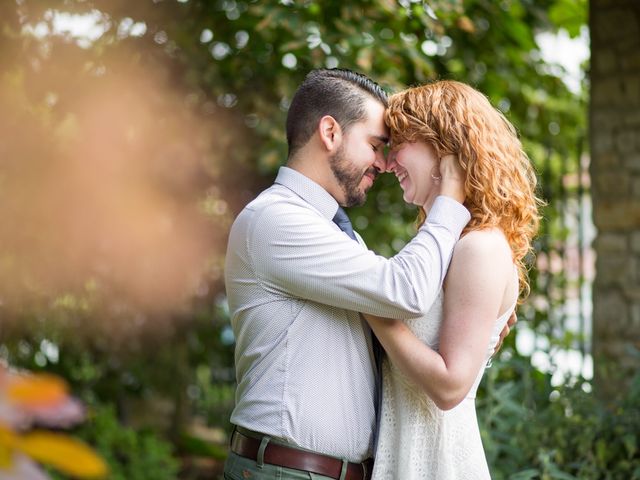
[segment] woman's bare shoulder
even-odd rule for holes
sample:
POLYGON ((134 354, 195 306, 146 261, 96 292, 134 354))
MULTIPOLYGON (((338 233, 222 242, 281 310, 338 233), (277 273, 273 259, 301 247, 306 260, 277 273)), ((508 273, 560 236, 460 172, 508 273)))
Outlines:
POLYGON ((487 228, 489 229, 474 230, 467 233, 462 237, 456 245, 454 255, 479 255, 488 256, 494 258, 503 257, 511 262, 511 250, 508 242, 503 232, 497 228, 487 228))

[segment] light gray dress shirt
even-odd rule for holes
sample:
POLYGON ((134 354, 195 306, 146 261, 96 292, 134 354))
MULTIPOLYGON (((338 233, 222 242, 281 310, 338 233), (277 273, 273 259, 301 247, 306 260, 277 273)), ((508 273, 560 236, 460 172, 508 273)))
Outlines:
POLYGON ((440 290, 456 241, 470 217, 468 211, 460 204, 442 195, 436 199, 427 219, 413 240, 394 257, 387 259, 368 250, 358 235, 359 243, 352 240, 331 221, 339 207, 336 200, 320 186, 293 169, 282 167, 273 186, 263 192, 240 213, 231 228, 225 266, 225 278, 232 325, 236 340, 235 360, 237 381, 236 404, 231 417, 231 423, 269 435, 303 448, 357 462, 371 456, 375 420, 375 372, 370 332, 358 312, 399 319, 416 317, 426 313, 440 290))

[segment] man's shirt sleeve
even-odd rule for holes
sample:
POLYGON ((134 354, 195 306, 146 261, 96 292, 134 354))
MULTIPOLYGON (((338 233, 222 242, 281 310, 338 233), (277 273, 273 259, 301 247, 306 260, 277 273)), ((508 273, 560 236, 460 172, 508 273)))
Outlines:
POLYGON ((451 257, 453 248, 469 218, 469 212, 460 204, 445 197, 437 197, 425 223, 414 238, 395 256, 389 259, 376 255, 348 237, 329 220, 320 216, 313 210, 292 202, 279 202, 264 206, 258 211, 247 234, 247 250, 257 278, 263 288, 276 295, 291 296, 350 310, 393 318, 412 318, 427 312, 441 288, 451 257))

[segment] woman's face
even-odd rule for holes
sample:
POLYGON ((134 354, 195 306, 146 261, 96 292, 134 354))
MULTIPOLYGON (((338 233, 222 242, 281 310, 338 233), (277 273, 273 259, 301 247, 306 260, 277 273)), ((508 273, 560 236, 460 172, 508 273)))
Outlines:
POLYGON ((387 162, 387 171, 395 174, 404 193, 403 197, 406 202, 428 209, 439 192, 440 188, 440 182, 436 177, 440 177, 439 162, 435 149, 429 144, 418 142, 416 143, 403 143, 394 147, 389 154, 387 162))

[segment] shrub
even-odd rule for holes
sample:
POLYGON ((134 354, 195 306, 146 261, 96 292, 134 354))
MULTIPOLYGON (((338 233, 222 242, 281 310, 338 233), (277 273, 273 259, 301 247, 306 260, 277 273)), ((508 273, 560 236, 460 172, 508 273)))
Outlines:
POLYGON ((629 480, 640 479, 640 374, 633 382, 628 392, 608 405, 599 402, 591 391, 591 384, 583 379, 575 379, 563 386, 553 388, 550 374, 543 373, 531 366, 529 358, 514 357, 507 362, 497 361, 486 373, 486 378, 478 397, 478 415, 485 448, 494 480, 525 480, 532 479, 629 480))
MULTIPOLYGON (((142 430, 137 430, 121 425, 117 418, 113 406, 97 406, 91 417, 78 432, 78 436, 92 444, 108 464, 110 469, 109 480, 175 480, 178 474, 179 466, 178 460, 173 456, 171 444, 161 438, 154 432, 142 430)), ((61 479, 67 478, 53 473, 52 478, 61 479)))

